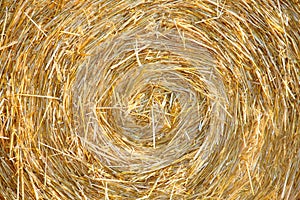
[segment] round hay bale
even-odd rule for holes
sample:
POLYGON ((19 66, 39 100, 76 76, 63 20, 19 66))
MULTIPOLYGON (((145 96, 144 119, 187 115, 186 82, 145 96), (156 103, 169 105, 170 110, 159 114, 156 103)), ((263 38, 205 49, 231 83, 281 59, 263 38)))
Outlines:
POLYGON ((219 0, 174 1, 164 0, 150 1, 144 0, 130 1, 93 0, 53 1, 22 0, 18 1, 2 0, 0 4, 0 189, 0 199, 300 199, 300 113, 300 55, 299 51, 300 25, 300 3, 296 0, 223 1, 219 0))

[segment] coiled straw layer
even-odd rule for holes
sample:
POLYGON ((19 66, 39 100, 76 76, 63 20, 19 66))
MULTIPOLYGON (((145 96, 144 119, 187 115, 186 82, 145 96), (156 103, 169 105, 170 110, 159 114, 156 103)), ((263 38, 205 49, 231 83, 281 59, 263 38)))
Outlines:
POLYGON ((38 1, 32 0, 13 2, 1 1, 0 78, 0 199, 296 199, 300 198, 300 133, 299 126, 300 98, 299 37, 300 4, 297 0, 221 1, 217 0, 197 1, 108 1, 77 0, 71 1, 38 1))

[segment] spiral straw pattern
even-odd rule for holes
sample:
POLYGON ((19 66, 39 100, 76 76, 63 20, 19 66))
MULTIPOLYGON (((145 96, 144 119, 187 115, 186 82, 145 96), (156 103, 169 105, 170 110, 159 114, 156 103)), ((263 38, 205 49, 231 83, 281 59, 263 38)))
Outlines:
POLYGON ((3 0, 1 4, 0 47, 0 144, 0 199, 300 199, 300 132, 299 128, 300 98, 300 55, 299 51, 300 25, 300 3, 295 0, 223 1, 219 0, 183 1, 179 0, 135 1, 128 0, 112 1, 108 0, 40 1, 32 0, 13 2, 3 0))
POLYGON ((226 115, 225 104, 226 96, 222 82, 215 72, 216 63, 207 50, 197 43, 196 39, 186 37, 183 44, 178 32, 163 33, 161 37, 152 32, 145 32, 146 27, 139 26, 140 31, 126 32, 105 43, 94 53, 95 57, 85 63, 78 73, 74 86, 75 110, 79 110, 78 117, 72 121, 79 121, 78 132, 85 142, 104 162, 117 169, 119 167, 123 170, 131 170, 140 173, 166 167, 181 157, 198 149, 209 149, 219 142, 221 132, 223 132, 226 115), (207 131, 201 131, 204 126, 207 131), (82 112, 82 120, 77 120, 81 117, 82 112))

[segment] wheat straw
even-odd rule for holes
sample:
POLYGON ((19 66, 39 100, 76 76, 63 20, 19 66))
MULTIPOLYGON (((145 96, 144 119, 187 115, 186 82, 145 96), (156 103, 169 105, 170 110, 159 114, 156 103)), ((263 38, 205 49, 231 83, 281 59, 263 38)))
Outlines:
POLYGON ((0 199, 300 199, 300 132, 299 128, 300 98, 300 55, 299 51, 300 25, 300 3, 294 0, 225 1, 221 0, 171 1, 165 0, 149 1, 73 0, 43 1, 31 0, 11 1, 5 0, 0 2, 0 164, 0 199))

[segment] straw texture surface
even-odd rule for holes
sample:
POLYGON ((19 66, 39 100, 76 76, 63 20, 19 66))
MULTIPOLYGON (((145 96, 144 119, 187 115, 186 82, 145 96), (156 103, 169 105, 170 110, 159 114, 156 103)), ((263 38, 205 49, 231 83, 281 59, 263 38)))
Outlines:
POLYGON ((300 49, 300 2, 296 0, 247 0, 235 1, 213 0, 59 0, 55 1, 45 0, 1 0, 0 5, 0 199, 250 199, 300 199, 300 49))

